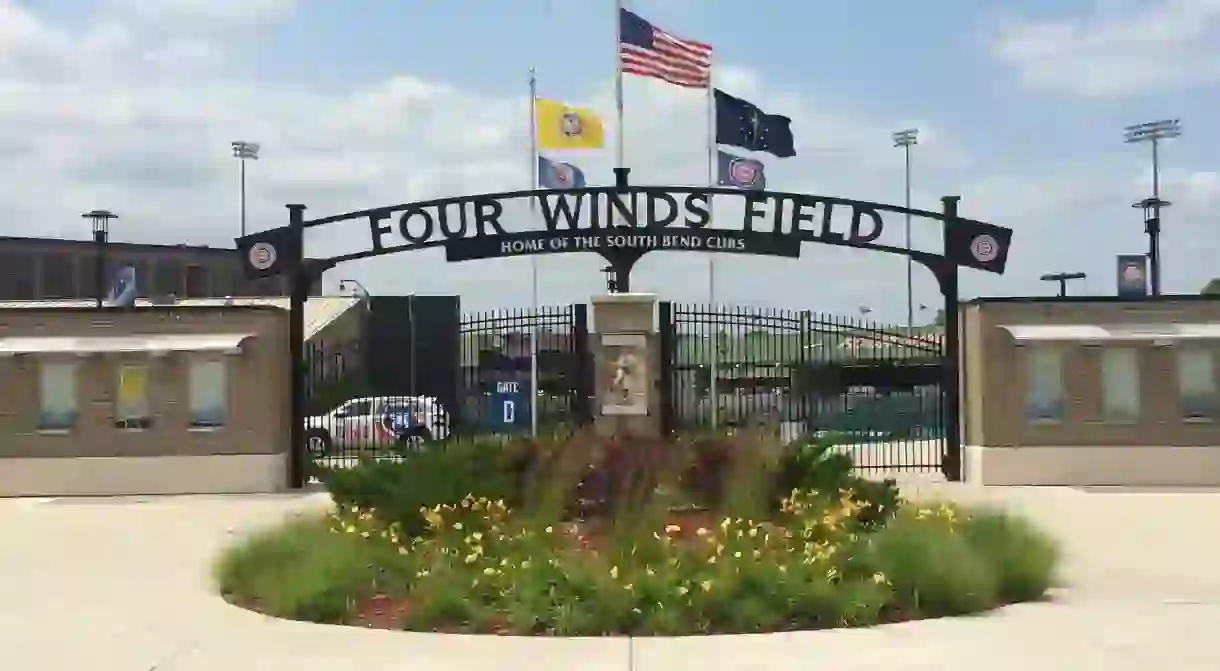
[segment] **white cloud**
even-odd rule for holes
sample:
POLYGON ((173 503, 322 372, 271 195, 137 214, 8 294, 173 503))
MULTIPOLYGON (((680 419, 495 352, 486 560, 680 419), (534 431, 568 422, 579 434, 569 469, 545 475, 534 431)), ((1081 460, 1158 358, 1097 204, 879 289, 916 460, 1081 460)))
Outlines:
POLYGON ((1057 19, 1007 21, 1002 25, 993 48, 998 60, 1014 69, 1021 82, 1029 88, 1060 91, 1084 97, 1116 97, 1149 91, 1212 83, 1220 79, 1220 0, 1162 0, 1128 4, 1097 1, 1091 14, 1057 19))
MULTIPOLYGON (((82 236, 78 213, 101 206, 120 213, 115 236, 135 241, 226 245, 237 232, 237 167, 228 146, 235 138, 263 143, 263 159, 248 165, 250 225, 256 230, 286 223, 285 203, 306 203, 313 217, 420 199, 522 188, 528 180, 529 144, 525 96, 501 97, 404 73, 381 82, 339 92, 242 77, 238 46, 249 37, 227 29, 264 30, 285 18, 291 3, 268 0, 142 3, 114 0, 81 29, 49 23, 10 0, 0 0, 0 157, 9 168, 0 198, 0 216, 23 234, 82 236)), ((1009 275, 1002 278, 963 273, 964 290, 971 293, 1025 293, 1042 290, 1035 278, 1048 270, 1084 267, 1106 292, 1113 253, 1141 250, 1140 225, 1126 204, 1142 176, 1135 160, 1123 168, 1112 162, 1055 164, 1038 174, 1008 175, 972 157, 971 149, 929 120, 867 118, 846 102, 802 95, 748 70, 725 68, 720 82, 767 109, 792 115, 798 139, 798 158, 768 162, 772 188, 897 203, 902 199, 902 158, 890 141, 891 131, 912 125, 921 127, 914 205, 935 210, 940 194, 963 194, 963 213, 1017 229, 1009 275)), ((866 303, 885 319, 905 315, 905 262, 899 257, 808 244, 799 261, 722 257, 717 260, 718 292, 723 301, 849 313, 866 303)), ((627 80, 626 152, 635 183, 701 184, 707 179, 704 96, 644 80, 627 80)), ((515 260, 446 264, 439 251, 398 254, 341 267, 331 279, 357 278, 375 292, 459 293, 470 308, 525 305, 529 299, 529 261, 515 260)), ((706 299, 707 257, 652 254, 636 268, 635 285, 678 300, 706 299)), ((598 257, 574 255, 541 259, 542 299, 550 303, 582 301, 603 287, 598 257)), ((1174 226, 1203 230, 1203 213, 1215 208, 1220 189, 1216 172, 1166 173, 1165 197, 1175 201, 1174 226)), ((356 222, 311 232, 309 252, 328 255, 359 250, 368 244, 367 224, 356 222)), ((1191 287, 1210 275, 1206 244, 1172 245, 1167 235, 1165 256, 1192 260, 1174 267, 1167 285, 1191 287)), ((571 156, 597 183, 610 180, 613 150, 571 156)), ((929 272, 916 271, 916 302, 934 305, 941 299, 929 272)), ((930 249, 940 240, 936 227, 915 223, 915 245, 930 249)), ((609 88, 591 92, 586 103, 613 115, 609 88)), ((540 225, 519 207, 506 215, 506 224, 518 228, 540 225)), ((734 217, 740 204, 717 202, 717 217, 734 217)), ((901 218, 887 218, 887 235, 902 240, 901 218)))

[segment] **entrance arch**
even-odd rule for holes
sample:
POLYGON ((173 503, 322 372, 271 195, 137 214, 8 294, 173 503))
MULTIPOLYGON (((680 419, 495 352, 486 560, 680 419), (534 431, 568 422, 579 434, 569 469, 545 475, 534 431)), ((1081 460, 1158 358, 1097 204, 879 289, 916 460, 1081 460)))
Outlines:
MULTIPOLYGON (((289 224, 236 239, 237 248, 248 276, 256 278, 288 274, 291 288, 290 343, 293 362, 303 359, 304 305, 310 284, 326 271, 342 262, 441 247, 451 262, 548 254, 597 253, 611 266, 619 292, 630 292, 632 267, 646 254, 655 251, 680 251, 799 258, 805 242, 902 255, 928 268, 937 279, 944 301, 943 364, 940 368, 946 438, 943 468, 949 478, 960 478, 958 272, 962 267, 1000 274, 1005 272, 1012 230, 958 215, 959 196, 941 197, 941 211, 933 212, 885 204, 809 194, 716 187, 630 185, 628 168, 617 168, 615 186, 502 192, 421 201, 308 219, 305 205, 289 204, 289 224), (361 219, 368 223, 369 244, 361 251, 317 259, 305 259, 303 239, 307 229, 361 219), (890 215, 907 216, 938 222, 942 228, 941 254, 879 243, 890 215), (512 232, 502 221, 505 201, 532 200, 545 228, 512 232), (713 222, 709 205, 713 197, 743 198, 744 210, 737 227, 724 226, 727 217, 719 216, 713 222), (835 212, 848 211, 849 225, 836 228, 835 212)), ((292 366, 292 477, 295 483, 304 479, 303 418, 305 402, 305 376, 301 366, 292 366)))

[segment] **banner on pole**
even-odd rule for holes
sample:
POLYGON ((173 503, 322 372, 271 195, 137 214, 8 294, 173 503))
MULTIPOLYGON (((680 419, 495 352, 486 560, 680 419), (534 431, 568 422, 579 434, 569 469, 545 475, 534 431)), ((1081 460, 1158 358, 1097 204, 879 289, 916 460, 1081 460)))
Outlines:
POLYGON ((1127 298, 1140 298, 1148 295, 1147 276, 1147 255, 1118 255, 1116 267, 1117 296, 1127 298))

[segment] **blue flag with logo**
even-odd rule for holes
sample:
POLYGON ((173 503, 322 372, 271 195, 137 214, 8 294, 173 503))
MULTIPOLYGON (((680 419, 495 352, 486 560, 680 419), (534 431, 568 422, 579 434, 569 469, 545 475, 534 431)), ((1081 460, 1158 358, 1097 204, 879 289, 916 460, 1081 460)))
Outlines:
POLYGON ((763 164, 757 160, 738 156, 718 149, 718 185, 734 187, 745 189, 758 190, 766 189, 766 179, 763 164))
POLYGON ((538 160, 538 183, 541 188, 548 189, 572 189, 585 187, 586 183, 584 172, 577 167, 570 163, 553 161, 539 155, 538 160))
POLYGON ((716 89, 714 93, 717 144, 733 146, 748 150, 769 153, 779 158, 791 157, 796 155, 790 117, 766 113, 754 104, 716 89))

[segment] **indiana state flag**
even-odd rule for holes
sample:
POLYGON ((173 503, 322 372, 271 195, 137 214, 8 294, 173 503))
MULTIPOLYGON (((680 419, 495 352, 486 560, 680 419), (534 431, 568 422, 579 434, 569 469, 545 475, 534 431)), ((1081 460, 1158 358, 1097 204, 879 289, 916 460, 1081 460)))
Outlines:
POLYGON ((753 103, 730 95, 717 88, 714 92, 714 101, 716 121, 716 143, 738 147, 750 151, 767 152, 779 158, 791 157, 796 155, 790 117, 766 113, 753 103))
POLYGON ((605 134, 604 123, 596 113, 589 109, 570 107, 560 102, 538 98, 535 102, 536 108, 537 137, 540 148, 548 150, 577 149, 601 149, 605 142, 605 134))
POLYGON ((718 150, 718 185, 754 190, 766 189, 766 179, 763 164, 757 160, 737 156, 722 150, 718 150))
POLYGON ((544 189, 569 189, 582 188, 586 186, 586 179, 583 171, 570 163, 553 161, 539 155, 538 165, 539 186, 544 189))

